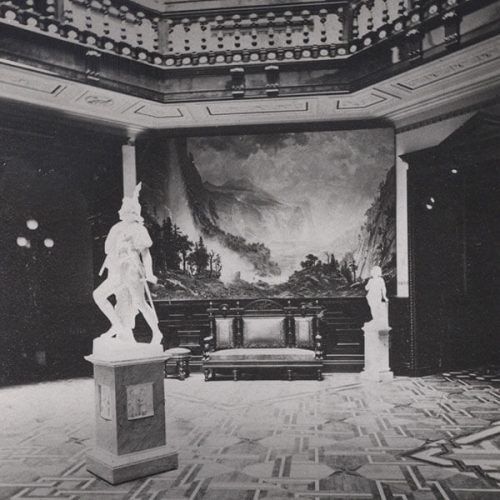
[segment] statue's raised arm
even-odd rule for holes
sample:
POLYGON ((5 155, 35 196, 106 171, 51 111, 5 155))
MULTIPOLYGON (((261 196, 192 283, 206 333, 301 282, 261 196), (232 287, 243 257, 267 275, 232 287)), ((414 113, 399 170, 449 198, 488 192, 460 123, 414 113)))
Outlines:
POLYGON ((120 221, 112 227, 105 241, 105 249, 106 257, 101 269, 100 274, 107 270, 107 277, 103 282, 94 292, 93 296, 97 305, 110 321, 111 328, 100 337, 107 338, 115 337, 120 340, 128 342, 135 342, 133 331, 136 316, 140 311, 152 331, 152 343, 160 343, 163 338, 158 326, 158 320, 151 297, 147 282, 157 283, 157 279, 153 272, 152 260, 149 249, 152 245, 152 241, 141 217, 141 207, 139 201, 140 183, 135 188, 132 197, 124 197, 119 213, 120 221), (116 307, 108 300, 113 294, 116 298, 116 307))

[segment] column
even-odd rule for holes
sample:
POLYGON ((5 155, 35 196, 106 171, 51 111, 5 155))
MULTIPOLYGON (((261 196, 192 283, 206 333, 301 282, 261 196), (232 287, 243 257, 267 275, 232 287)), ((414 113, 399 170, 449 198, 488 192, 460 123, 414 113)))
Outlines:
POLYGON ((397 273, 397 297, 409 297, 408 272, 408 212, 407 189, 407 176, 408 164, 398 156, 396 158, 396 251, 397 273))
POLYGON ((129 138, 126 144, 122 145, 122 161, 123 183, 123 190, 124 196, 131 196, 136 186, 137 182, 136 157, 136 152, 135 139, 129 138))

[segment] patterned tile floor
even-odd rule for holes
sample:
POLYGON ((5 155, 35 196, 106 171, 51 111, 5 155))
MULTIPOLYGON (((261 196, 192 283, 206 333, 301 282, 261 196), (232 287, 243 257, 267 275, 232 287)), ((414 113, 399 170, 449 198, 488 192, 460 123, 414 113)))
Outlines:
POLYGON ((300 498, 307 499, 487 499, 500 498, 500 392, 497 385, 489 382, 437 376, 416 379, 398 378, 387 384, 360 384, 357 374, 329 374, 324 381, 221 381, 204 383, 198 373, 183 382, 173 379, 166 380, 167 429, 169 442, 180 450, 178 470, 112 487, 89 474, 84 468, 84 456, 93 431, 93 382, 89 378, 0 389, 0 498, 27 499, 186 499, 235 500, 300 498))

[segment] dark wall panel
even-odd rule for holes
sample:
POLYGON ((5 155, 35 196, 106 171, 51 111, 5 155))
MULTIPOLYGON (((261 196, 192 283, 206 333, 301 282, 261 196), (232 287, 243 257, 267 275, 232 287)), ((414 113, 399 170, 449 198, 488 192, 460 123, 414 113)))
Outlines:
POLYGON ((82 354, 89 351, 95 330, 96 309, 92 300, 95 272, 102 260, 103 237, 115 220, 121 197, 121 141, 112 136, 85 131, 68 123, 65 128, 38 127, 25 118, 24 125, 0 127, 0 259, 0 382, 32 380, 82 371, 82 354), (28 220, 36 221, 38 228, 32 230, 27 227, 28 220), (50 249, 45 243, 49 240, 54 241, 50 249))

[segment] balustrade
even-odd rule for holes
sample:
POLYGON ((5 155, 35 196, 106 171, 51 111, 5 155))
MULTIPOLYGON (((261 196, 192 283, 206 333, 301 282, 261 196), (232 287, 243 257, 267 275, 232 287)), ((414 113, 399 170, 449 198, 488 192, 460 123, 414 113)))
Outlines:
POLYGON ((151 11, 141 10, 136 4, 115 0, 0 0, 0 21, 21 25, 86 45, 93 50, 108 51, 155 65, 179 67, 222 65, 237 66, 243 63, 259 63, 272 64, 278 61, 288 61, 341 58, 349 56, 392 37, 404 34, 412 57, 419 56, 419 41, 422 36, 420 24, 439 16, 446 30, 448 44, 456 43, 459 37, 457 25, 461 16, 456 11, 459 7, 474 0, 373 0, 325 2, 318 1, 282 6, 243 8, 228 10, 207 10, 197 13, 160 15, 151 11))

